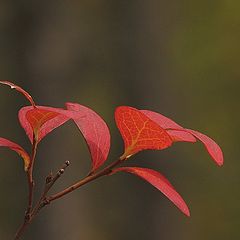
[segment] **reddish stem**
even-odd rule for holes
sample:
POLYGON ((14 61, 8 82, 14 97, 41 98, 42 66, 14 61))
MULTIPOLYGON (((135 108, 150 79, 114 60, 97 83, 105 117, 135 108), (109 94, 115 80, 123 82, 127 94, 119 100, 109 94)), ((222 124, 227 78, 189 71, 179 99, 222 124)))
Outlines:
POLYGON ((36 155, 37 146, 37 142, 34 137, 32 148, 32 154, 31 158, 30 165, 27 172, 28 190, 28 203, 27 210, 26 210, 23 224, 21 225, 16 234, 14 240, 20 239, 20 238, 28 225, 29 225, 32 220, 31 214, 33 203, 34 184, 33 175, 33 168, 36 155))

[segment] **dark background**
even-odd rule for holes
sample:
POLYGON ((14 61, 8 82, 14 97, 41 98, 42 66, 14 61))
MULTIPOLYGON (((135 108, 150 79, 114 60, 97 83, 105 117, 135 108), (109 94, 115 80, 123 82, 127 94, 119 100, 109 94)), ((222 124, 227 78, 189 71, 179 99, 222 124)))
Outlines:
MULTIPOLYGON (((239 239, 240 212, 239 171, 239 108, 240 72, 239 68, 240 16, 240 2, 236 0, 192 1, 50 1, 20 1, 0 0, 0 79, 13 81, 29 91, 39 105, 47 105, 61 107, 68 101, 77 102, 92 108, 104 118, 110 127, 112 136, 112 144, 109 162, 117 158, 123 152, 123 144, 114 122, 114 109, 120 105, 128 105, 143 109, 154 110, 172 118, 184 126, 204 132, 216 140, 223 149, 225 156, 225 165, 221 168, 216 167, 201 144, 179 143, 163 151, 148 151, 137 154, 131 161, 133 165, 144 166, 158 170, 168 178, 184 198, 191 209, 191 218, 187 218, 174 207, 172 203, 150 185, 135 177, 123 173, 111 177, 100 179, 54 203, 43 211, 29 228, 23 239, 55 239, 120 240, 124 239, 153 240, 214 240, 239 239)), ((68 123, 52 133, 40 144, 35 167, 35 177, 38 189, 42 189, 44 177, 52 170, 58 169, 65 160, 71 160, 71 165, 53 191, 62 189, 85 175, 90 168, 90 159, 85 142, 72 123, 68 123)), ((27 187, 22 160, 13 152, 3 148, 0 151, 0 187, 1 191, 0 210, 0 239, 11 239, 17 227, 22 221, 27 199, 27 187)), ((29 143, 17 120, 17 113, 20 107, 29 104, 21 95, 2 85, 0 91, 0 111, 1 115, 0 136, 16 141, 29 150, 29 143)))

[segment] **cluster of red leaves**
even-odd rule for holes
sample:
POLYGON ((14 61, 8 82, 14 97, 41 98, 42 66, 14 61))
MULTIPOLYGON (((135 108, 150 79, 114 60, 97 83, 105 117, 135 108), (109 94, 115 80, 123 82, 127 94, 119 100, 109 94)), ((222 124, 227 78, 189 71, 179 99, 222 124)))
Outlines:
MULTIPOLYGON (((26 91, 10 82, 6 81, 0 81, 0 83, 7 85, 23 94, 29 101, 32 105, 21 108, 19 112, 19 120, 31 143, 37 144, 49 133, 69 120, 73 120, 82 134, 89 148, 92 160, 92 173, 98 170, 104 163, 107 159, 110 147, 110 135, 108 127, 102 118, 92 110, 77 103, 66 103, 66 109, 57 108, 42 106, 37 106, 30 95, 26 91)), ((175 142, 181 141, 195 143, 198 139, 203 143, 210 155, 217 165, 221 166, 223 163, 223 155, 219 146, 209 137, 199 132, 184 128, 170 119, 158 113, 147 110, 140 110, 126 106, 119 106, 115 112, 115 121, 124 141, 125 149, 123 155, 119 158, 123 161, 140 151, 148 149, 161 150, 169 147, 175 142)), ((176 205, 182 212, 188 216, 190 215, 187 205, 168 180, 158 172, 148 168, 130 167, 121 167, 113 169, 112 173, 123 171, 136 175, 148 182, 158 189, 176 205)), ((27 172, 31 163, 29 154, 19 145, 1 137, 0 139, 0 146, 7 147, 17 152, 23 158, 25 169, 27 172)))

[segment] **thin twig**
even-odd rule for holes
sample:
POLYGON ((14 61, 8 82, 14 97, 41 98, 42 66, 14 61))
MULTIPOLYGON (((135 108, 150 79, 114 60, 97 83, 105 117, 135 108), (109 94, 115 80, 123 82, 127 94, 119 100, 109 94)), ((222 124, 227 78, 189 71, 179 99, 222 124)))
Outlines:
POLYGON ((46 198, 46 203, 48 204, 55 200, 56 200, 71 192, 84 185, 102 176, 104 176, 109 175, 112 171, 113 168, 122 163, 124 159, 119 159, 117 160, 102 170, 98 172, 92 174, 77 182, 69 187, 68 187, 60 192, 50 196, 51 197, 46 198))
POLYGON ((36 216, 41 208, 47 204, 46 201, 46 196, 47 194, 55 183, 65 171, 65 170, 70 164, 70 162, 68 161, 66 161, 63 166, 59 169, 55 175, 53 176, 51 172, 47 177, 46 177, 44 190, 38 202, 32 212, 32 218, 36 216))

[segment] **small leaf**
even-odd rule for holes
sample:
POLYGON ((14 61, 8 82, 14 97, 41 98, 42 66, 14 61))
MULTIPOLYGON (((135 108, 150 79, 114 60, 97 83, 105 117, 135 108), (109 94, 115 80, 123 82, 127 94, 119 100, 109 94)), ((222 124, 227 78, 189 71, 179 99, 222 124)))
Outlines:
POLYGON ((30 94, 20 87, 16 85, 11 82, 7 81, 0 81, 1 84, 7 85, 11 87, 11 89, 15 89, 19 92, 23 94, 31 104, 31 105, 35 107, 35 103, 33 99, 30 94))
POLYGON ((115 172, 123 171, 128 172, 140 177, 141 178, 148 182, 163 193, 166 197, 176 205, 186 216, 190 216, 190 213, 188 208, 186 204, 182 198, 167 179, 162 175, 158 172, 151 169, 146 168, 134 167, 123 167, 113 170, 113 174, 115 172))
POLYGON ((86 107, 76 103, 66 103, 67 109, 76 112, 79 116, 73 119, 76 124, 81 132, 85 140, 88 145, 91 155, 92 161, 92 171, 94 171, 102 165, 107 159, 110 147, 110 134, 107 125, 103 119, 96 113, 92 110, 86 107), (84 115, 84 118, 81 116, 84 115))
POLYGON ((16 152, 22 157, 24 161, 24 167, 26 172, 28 169, 28 167, 30 163, 30 158, 28 154, 22 147, 15 143, 11 141, 4 138, 1 138, 0 136, 0 146, 3 147, 7 147, 16 152))
POLYGON ((115 114, 115 121, 124 141, 125 147, 125 151, 121 159, 127 158, 136 153, 142 150, 147 149, 154 149, 159 150, 164 149, 170 146, 173 142, 171 138, 167 132, 155 122, 153 121, 142 112, 134 108, 126 106, 121 106, 116 109, 115 114))
POLYGON ((80 117, 75 112, 58 108, 49 107, 41 106, 36 106, 36 108, 31 107, 27 106, 29 107, 24 107, 20 109, 19 114, 19 120, 21 125, 24 129, 32 144, 33 140, 33 133, 38 135, 38 142, 39 142, 49 133, 56 128, 60 126, 70 119, 76 117, 76 116, 80 117))
POLYGON ((202 142, 210 155, 217 165, 222 166, 224 161, 223 156, 222 150, 221 149, 217 143, 209 137, 199 132, 194 130, 186 129, 186 130, 192 134, 202 142))

